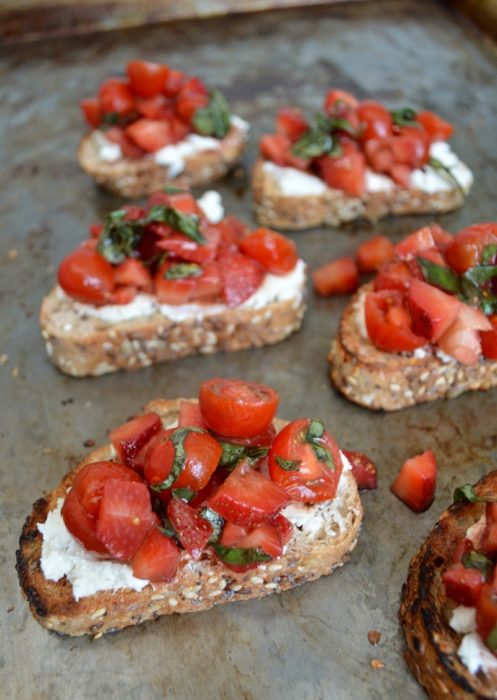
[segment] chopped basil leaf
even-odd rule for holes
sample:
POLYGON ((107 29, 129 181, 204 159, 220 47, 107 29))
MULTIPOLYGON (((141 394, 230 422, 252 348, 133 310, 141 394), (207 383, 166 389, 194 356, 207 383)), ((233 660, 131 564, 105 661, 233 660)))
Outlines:
POLYGON ((493 651, 497 651, 497 624, 496 624, 491 631, 487 636, 485 640, 485 643, 488 648, 493 651))
POLYGON ((460 280, 458 275, 448 267, 441 265, 439 265, 418 255, 417 260, 419 264, 425 280, 429 283, 436 286, 445 291, 456 293, 460 291, 460 280))
POLYGON ((416 121, 417 113, 414 109, 407 107, 398 110, 394 110, 390 112, 393 122, 395 125, 400 127, 405 126, 413 126, 420 127, 419 123, 416 121))
POLYGON ((209 540, 209 543, 213 544, 218 542, 224 523, 223 517, 213 510, 207 507, 200 510, 199 515, 206 520, 212 525, 213 532, 209 540))
POLYGON ((279 456, 275 456, 275 460, 279 467, 286 471, 300 471, 301 460, 293 460, 285 459, 279 456))
POLYGON ((181 427, 183 428, 178 428, 171 434, 169 438, 175 447, 175 452, 173 464, 170 473, 163 482, 157 483, 150 486, 153 491, 160 492, 166 490, 172 486, 179 476, 183 468, 186 458, 186 453, 184 445, 184 441, 189 433, 194 432, 205 433, 206 431, 200 428, 194 427, 181 427))
POLYGON ((319 128, 312 128, 303 134, 296 142, 291 149, 293 154, 300 158, 314 158, 332 152, 334 145, 334 140, 331 134, 324 131, 319 128))
POLYGON ((467 552, 462 556, 462 563, 465 568, 473 568, 479 570, 485 578, 492 572, 493 566, 493 562, 482 553, 475 551, 467 552))
POLYGON ((124 127, 134 120, 138 115, 133 112, 125 114, 121 114, 116 112, 110 112, 103 115, 102 120, 98 128, 103 131, 105 131, 110 128, 116 126, 124 127))
POLYGON ((173 265, 168 269, 164 275, 165 279, 175 280, 187 278, 200 276, 202 274, 202 270, 201 266, 195 263, 179 263, 173 265))
POLYGON ((473 486, 469 484, 466 484, 455 489, 454 494, 453 501, 454 503, 467 502, 473 503, 481 501, 476 492, 473 486))
POLYGON ((315 118, 317 128, 318 128, 325 132, 344 131, 351 135, 355 135, 355 130, 350 121, 344 118, 329 118, 320 113, 316 113, 315 118))
POLYGON ((222 138, 227 134, 231 126, 231 111, 228 103, 222 94, 219 90, 213 90, 209 96, 209 101, 206 107, 199 108, 195 113, 193 119, 193 125, 196 131, 201 134, 222 138))
POLYGON ((110 262, 114 264, 119 264, 127 257, 132 257, 135 253, 141 236, 141 232, 135 221, 126 221, 125 217, 127 213, 125 210, 117 210, 110 213, 100 235, 97 247, 97 251, 110 262))
POLYGON ((160 205, 154 205, 150 210, 144 223, 160 222, 170 226, 174 229, 183 233, 198 243, 205 243, 206 241, 200 232, 200 221, 198 216, 194 214, 190 215, 171 207, 160 205))
POLYGON ((212 544, 215 550, 221 560, 226 563, 234 565, 243 565, 266 561, 270 561, 272 557, 260 548, 252 548, 228 547, 217 544, 212 544))
POLYGON ((306 439, 308 442, 316 438, 319 438, 323 436, 325 430, 323 422, 317 419, 311 419, 311 421, 307 433, 306 439))
POLYGON ((478 287, 488 281, 497 277, 497 265, 479 265, 481 266, 476 266, 469 269, 464 273, 464 278, 468 280, 473 284, 478 287))
POLYGON ((191 501, 196 495, 196 492, 191 489, 187 487, 180 488, 174 489, 173 488, 172 493, 173 497, 187 502, 191 501))
POLYGON ((488 265, 494 262, 497 255, 497 244, 487 244, 483 249, 481 257, 481 261, 483 265, 488 265))
POLYGON ((311 446, 318 460, 325 463, 331 470, 335 471, 336 467, 331 452, 325 447, 320 442, 323 435, 324 435, 325 429, 323 422, 317 419, 311 419, 305 439, 311 446))
POLYGON ((171 184, 168 184, 163 187, 163 192, 167 194, 177 194, 187 192, 188 190, 179 187, 171 184))
POLYGON ((234 467, 239 463, 241 459, 245 458, 256 461, 266 456, 269 450, 267 447, 258 447, 246 446, 224 442, 220 442, 223 450, 219 463, 219 466, 229 469, 234 467))
POLYGON ((430 157, 428 164, 429 166, 443 175, 460 191, 464 198, 466 194, 464 189, 459 181, 453 173, 451 168, 442 163, 438 158, 430 157))

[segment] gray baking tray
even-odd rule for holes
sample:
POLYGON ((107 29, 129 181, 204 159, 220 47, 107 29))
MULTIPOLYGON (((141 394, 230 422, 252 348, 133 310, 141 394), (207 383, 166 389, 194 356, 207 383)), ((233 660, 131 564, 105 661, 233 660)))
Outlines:
MULTIPOLYGON (((26 698, 213 699, 420 698, 424 694, 408 672, 402 657, 403 639, 397 623, 398 600, 410 557, 448 503, 455 485, 477 479, 494 465, 497 445, 497 392, 468 395, 391 414, 373 413, 344 401, 329 385, 325 358, 346 299, 317 299, 310 293, 303 331, 277 346, 227 355, 195 357, 133 373, 77 381, 60 374, 47 362, 37 322, 40 301, 53 283, 57 262, 83 238, 88 226, 121 202, 100 192, 76 165, 76 147, 83 128, 77 103, 134 56, 163 61, 198 75, 225 91, 239 114, 253 123, 253 138, 244 162, 247 173, 256 156, 258 136, 272 128, 276 107, 292 102, 316 109, 330 85, 348 89, 361 97, 376 97, 393 106, 414 105, 434 109, 458 125, 453 146, 476 173, 476 185, 464 209, 438 219, 451 232, 472 222, 495 219, 497 90, 495 55, 474 30, 443 5, 428 1, 408 2, 404 0, 230 17, 14 47, 1 57, 3 154, 0 181, 1 246, 0 259, 0 394, 1 482, 0 554, 3 598, 0 613, 2 636, 2 698, 26 698), (153 397, 195 396, 200 380, 219 374, 262 381, 275 386, 281 394, 281 414, 289 419, 304 415, 322 416, 343 447, 361 449, 372 456, 379 466, 379 490, 364 494, 365 517, 359 543, 348 565, 315 583, 258 601, 223 606, 199 615, 172 616, 95 641, 56 637, 34 622, 20 593, 14 568, 14 555, 22 523, 34 500, 86 454, 85 441, 106 442, 107 432, 153 397), (441 468, 437 496, 430 511, 414 515, 390 494, 389 485, 405 458, 426 449, 434 450, 441 468), (366 634, 373 628, 383 633, 379 646, 370 646, 366 634), (374 671, 369 662, 380 658, 385 669, 374 671)), ((351 252, 375 230, 397 239, 430 218, 405 218, 381 222, 376 226, 354 223, 340 230, 317 230, 291 235, 311 269, 326 260, 351 252)), ((250 194, 240 179, 232 178, 220 186, 228 210, 250 220, 250 194)))

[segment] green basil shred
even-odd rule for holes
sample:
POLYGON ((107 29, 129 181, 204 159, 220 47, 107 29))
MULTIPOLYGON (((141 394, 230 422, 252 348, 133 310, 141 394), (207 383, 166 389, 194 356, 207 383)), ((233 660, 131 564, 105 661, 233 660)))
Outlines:
POLYGON ((192 277, 196 277, 202 275, 202 267, 195 263, 178 263, 173 265, 165 272, 164 277, 166 279, 175 280, 188 278, 192 277))
POLYGON ((323 422, 317 419, 311 419, 306 435, 305 439, 311 446, 318 460, 324 463, 333 471, 335 471, 336 467, 330 450, 321 444, 321 438, 323 437, 325 430, 323 422))
POLYGON ((479 570, 483 575, 485 579, 486 579, 493 569, 493 562, 482 553, 474 551, 464 553, 461 560, 464 568, 473 568, 479 570))
POLYGON ((285 459, 279 456, 275 456, 275 460, 280 468, 286 471, 300 471, 301 460, 293 460, 285 459))
POLYGON ((184 466, 186 459, 186 453, 184 445, 184 442, 188 434, 192 432, 205 433, 206 431, 200 428, 194 427, 182 427, 176 429, 170 436, 169 438, 175 447, 174 459, 171 471, 164 481, 156 484, 151 485, 151 489, 157 492, 160 492, 166 490, 172 486, 179 476, 184 466))
POLYGON ((182 500, 188 503, 190 501, 196 496, 196 492, 191 489, 187 487, 172 489, 172 496, 177 499, 182 500))
POLYGON ((267 561, 271 561, 272 557, 260 548, 252 548, 230 547, 223 546, 215 543, 213 547, 221 560, 226 563, 234 565, 243 565, 267 561))
POLYGON ((400 109, 391 111, 390 113, 392 118, 393 123, 397 126, 401 127, 406 126, 416 127, 420 128, 420 124, 416 121, 417 117, 417 113, 413 108, 405 107, 400 109))
POLYGON ((224 521, 223 517, 213 510, 207 507, 200 509, 199 515, 206 520, 212 525, 213 531, 211 536, 209 539, 209 544, 216 544, 219 540, 224 525, 224 521))
POLYGON ((269 448, 265 447, 246 446, 224 442, 220 442, 223 450, 219 463, 219 466, 231 470, 243 459, 248 459, 254 461, 261 459, 268 454, 269 448))
POLYGON ((195 129, 199 134, 223 138, 228 132, 231 127, 231 111, 228 103, 222 94, 219 90, 213 90, 209 95, 209 101, 206 107, 199 108, 195 113, 193 120, 193 125, 195 129))

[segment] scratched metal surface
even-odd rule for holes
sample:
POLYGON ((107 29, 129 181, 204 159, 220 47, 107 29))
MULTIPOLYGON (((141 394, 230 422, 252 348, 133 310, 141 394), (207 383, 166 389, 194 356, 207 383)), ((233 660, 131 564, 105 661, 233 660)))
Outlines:
MULTIPOLYGON (((199 698, 416 698, 424 696, 404 665, 397 616, 399 594, 411 555, 449 500, 455 484, 474 480, 493 466, 497 447, 497 393, 475 394, 388 415, 372 413, 345 402, 328 385, 325 356, 346 300, 309 298, 309 308, 302 332, 276 347, 222 356, 196 357, 134 373, 81 381, 65 377, 48 365, 36 323, 40 300, 52 283, 56 263, 83 238, 86 227, 118 202, 98 191, 78 167, 74 154, 82 126, 76 102, 132 57, 142 56, 171 63, 220 86, 232 100, 237 112, 253 123, 253 139, 244 162, 248 170, 256 155, 256 138, 271 127, 276 106, 291 102, 317 108, 327 87, 334 85, 396 105, 413 104, 435 109, 458 124, 454 145, 477 174, 477 183, 465 209, 439 219, 451 231, 475 221, 495 219, 495 115, 497 111, 496 62, 474 31, 436 3, 399 1, 352 7, 309 9, 174 25, 11 49, 1 58, 3 155, 0 178, 1 246, 0 258, 1 352, 9 358, 0 368, 1 419, 0 536, 2 697, 11 698, 199 698), (195 395, 200 380, 218 374, 266 381, 281 393, 281 414, 289 418, 310 414, 323 417, 343 446, 368 451, 379 465, 380 489, 363 497, 366 515, 360 541, 350 563, 327 579, 259 601, 228 605, 198 615, 174 616, 98 640, 58 638, 35 624, 19 594, 13 556, 22 523, 33 502, 85 454, 84 440, 106 441, 106 432, 154 396, 195 395), (428 448, 434 449, 441 467, 436 503, 423 515, 413 515, 388 492, 389 483, 406 457, 428 448), (366 641, 369 628, 382 631, 381 645, 374 648, 366 641), (386 663, 383 671, 371 670, 373 657, 386 663)), ((318 230, 293 235, 311 268, 326 259, 350 252, 374 230, 386 232, 394 239, 428 219, 403 218, 373 227, 355 223, 340 231, 318 230)), ((250 218, 250 196, 229 182, 220 185, 228 210, 250 218)))

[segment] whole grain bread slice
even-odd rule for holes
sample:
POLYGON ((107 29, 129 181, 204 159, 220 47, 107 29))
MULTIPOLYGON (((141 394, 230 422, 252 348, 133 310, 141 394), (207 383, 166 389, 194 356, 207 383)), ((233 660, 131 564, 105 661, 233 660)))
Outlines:
MULTIPOLYGON (((486 700, 497 697, 497 672, 472 674, 459 658, 457 651, 462 637, 447 624, 454 606, 448 599, 440 576, 450 563, 455 546, 465 535, 469 527, 476 524, 485 511, 485 503, 459 503, 450 507, 442 516, 410 563, 408 577, 402 589, 400 612, 400 620, 404 630, 407 648, 404 656, 411 671, 433 700, 440 700, 450 698, 457 700, 479 699, 486 700)), ((478 496, 495 495, 497 491, 497 471, 493 471, 480 480, 474 487, 478 496)))
POLYGON ((473 365, 465 366, 454 359, 437 352, 433 346, 426 346, 419 354, 384 352, 375 347, 368 338, 362 326, 361 317, 364 296, 372 285, 364 285, 355 295, 342 315, 337 336, 333 341, 328 356, 331 380, 335 387, 351 401, 371 409, 391 411, 442 398, 453 398, 466 391, 487 390, 497 385, 497 361, 483 360, 473 365))
MULTIPOLYGON (((276 592, 280 592, 331 573, 333 569, 344 564, 356 543, 362 517, 362 508, 355 481, 350 471, 344 471, 340 484, 338 503, 331 501, 328 507, 330 535, 323 532, 311 539, 297 528, 282 557, 244 573, 236 573, 226 567, 210 552, 204 552, 200 560, 194 561, 183 551, 177 575, 172 581, 148 584, 140 591, 129 589, 107 590, 75 600, 71 584, 66 577, 56 581, 46 579, 41 568, 42 536, 38 528, 71 486, 76 472, 87 463, 112 459, 114 451, 109 444, 94 451, 52 491, 34 503, 32 512, 26 519, 21 534, 16 566, 22 591, 36 620, 46 628, 59 633, 77 636, 86 634, 98 637, 106 633, 172 613, 199 612, 227 602, 257 598, 276 592), (332 520, 335 507, 337 511, 336 521, 332 520)), ((165 425, 173 425, 177 422, 180 404, 180 399, 151 401, 145 410, 158 412, 165 425)), ((279 430, 285 423, 277 418, 276 425, 279 430)))
POLYGON ((327 187, 324 193, 298 196, 284 194, 272 174, 264 168, 265 160, 259 159, 254 167, 252 184, 255 215, 259 224, 289 230, 299 230, 326 225, 335 226, 360 218, 374 221, 389 215, 423 214, 448 212, 463 205, 465 198, 461 189, 455 186, 449 190, 428 193, 416 188, 405 189, 397 186, 388 191, 370 192, 360 198, 350 196, 340 190, 327 187))
POLYGON ((245 148, 247 133, 245 129, 232 125, 226 136, 220 140, 218 149, 207 150, 185 157, 185 165, 181 173, 174 177, 170 177, 168 167, 157 164, 151 156, 137 159, 124 157, 114 162, 106 162, 99 157, 99 147, 91 133, 81 139, 78 151, 78 159, 82 169, 95 179, 98 184, 113 193, 128 198, 136 198, 148 196, 154 192, 162 190, 167 184, 185 188, 208 185, 224 177, 239 160, 245 148))

